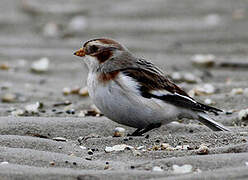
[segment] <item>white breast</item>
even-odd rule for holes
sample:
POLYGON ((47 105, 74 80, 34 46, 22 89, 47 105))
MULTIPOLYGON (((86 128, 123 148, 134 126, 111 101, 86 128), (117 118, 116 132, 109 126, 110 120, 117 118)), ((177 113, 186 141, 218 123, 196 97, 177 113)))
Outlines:
POLYGON ((130 77, 124 75, 120 73, 116 79, 104 84, 97 82, 97 74, 89 73, 87 84, 88 86, 90 96, 95 104, 101 111, 105 116, 118 123, 133 127, 139 128, 143 128, 152 123, 168 123, 175 119, 178 114, 178 110, 176 107, 163 102, 161 100, 150 98, 152 99, 145 98, 140 95, 138 90, 139 84, 134 80, 130 77))

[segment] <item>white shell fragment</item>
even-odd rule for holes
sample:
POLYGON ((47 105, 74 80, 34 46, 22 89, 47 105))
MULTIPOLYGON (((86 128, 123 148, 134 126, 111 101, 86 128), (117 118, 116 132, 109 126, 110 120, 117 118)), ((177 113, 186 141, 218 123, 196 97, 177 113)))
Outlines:
POLYGON ((235 88, 231 90, 230 94, 233 95, 239 95, 244 93, 244 90, 241 88, 235 88))
POLYGON ((187 164, 186 164, 182 166, 174 165, 172 166, 173 172, 173 173, 177 174, 181 174, 190 173, 193 171, 193 167, 191 165, 187 164))
POLYGON ((25 113, 24 112, 22 109, 18 109, 11 112, 12 117, 13 116, 21 116, 25 113))
POLYGON ((214 86, 211 84, 205 84, 201 86, 198 86, 189 91, 189 93, 188 93, 191 97, 205 95, 209 95, 214 94, 216 90, 214 86))
POLYGON ((30 104, 25 106, 25 111, 27 111, 29 113, 38 113, 39 108, 41 108, 42 104, 39 102, 34 103, 36 104, 30 104))
POLYGON ((3 95, 1 99, 3 101, 1 102, 5 102, 9 103, 14 102, 17 98, 17 96, 15 94, 11 93, 7 93, 3 95))
POLYGON ((80 96, 89 96, 89 93, 87 87, 83 87, 85 88, 81 88, 78 93, 80 96))
POLYGON ((114 130, 114 137, 121 137, 125 136, 125 129, 121 127, 116 127, 114 130))
POLYGON ((207 105, 211 105, 216 104, 210 99, 208 98, 204 100, 204 103, 207 105))
POLYGON ((124 144, 119 144, 121 145, 115 145, 112 147, 108 147, 108 145, 105 149, 106 154, 107 153, 115 151, 124 151, 126 149, 134 149, 134 147, 124 144))
POLYGON ((86 29, 87 25, 88 27, 87 19, 83 16, 77 16, 73 18, 72 18, 69 24, 68 28, 70 32, 81 32, 86 29))
POLYGON ((38 73, 42 73, 47 72, 49 68, 49 64, 50 62, 48 58, 44 57, 42 58, 41 59, 36 61, 32 63, 31 68, 32 71, 38 73))
POLYGON ((10 163, 6 161, 5 161, 1 162, 0 161, 0 165, 6 165, 10 163))
POLYGON ((201 144, 198 150, 197 149, 197 154, 201 155, 205 155, 209 153, 209 149, 205 144, 201 144))
POLYGON ((50 23, 45 24, 43 31, 44 36, 49 37, 55 37, 59 36, 59 29, 58 24, 57 24, 53 22, 48 22, 50 23))
POLYGON ((197 54, 193 56, 191 62, 192 60, 192 64, 195 66, 202 67, 210 67, 214 66, 215 62, 215 56, 211 54, 205 54, 207 55, 201 54, 197 54))
POLYGON ((248 108, 246 109, 244 109, 240 110, 239 114, 238 115, 239 120, 248 120, 248 108))
POLYGON ((158 166, 154 166, 152 169, 153 172, 162 172, 164 170, 162 168, 158 166))
POLYGON ((68 140, 67 139, 62 137, 54 137, 52 140, 64 142, 68 140))

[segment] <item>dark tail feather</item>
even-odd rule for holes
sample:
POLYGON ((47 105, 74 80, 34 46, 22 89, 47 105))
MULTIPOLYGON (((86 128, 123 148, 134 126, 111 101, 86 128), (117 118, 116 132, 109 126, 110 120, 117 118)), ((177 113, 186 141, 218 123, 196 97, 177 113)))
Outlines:
POLYGON ((214 113, 216 115, 218 115, 219 112, 223 112, 224 111, 219 109, 203 104, 198 102, 198 103, 204 111, 206 111, 214 113))
POLYGON ((219 123, 210 118, 207 114, 200 112, 198 113, 197 113, 199 118, 198 119, 199 121, 214 131, 232 131, 230 130, 219 123))

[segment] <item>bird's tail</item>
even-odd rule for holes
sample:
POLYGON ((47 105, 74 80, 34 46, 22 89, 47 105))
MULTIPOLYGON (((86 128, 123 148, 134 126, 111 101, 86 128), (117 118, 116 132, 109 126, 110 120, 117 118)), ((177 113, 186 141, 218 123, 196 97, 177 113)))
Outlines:
POLYGON ((205 125, 214 131, 232 131, 230 130, 229 129, 225 127, 221 124, 217 122, 212 119, 206 114, 202 112, 197 113, 198 115, 198 120, 205 125))

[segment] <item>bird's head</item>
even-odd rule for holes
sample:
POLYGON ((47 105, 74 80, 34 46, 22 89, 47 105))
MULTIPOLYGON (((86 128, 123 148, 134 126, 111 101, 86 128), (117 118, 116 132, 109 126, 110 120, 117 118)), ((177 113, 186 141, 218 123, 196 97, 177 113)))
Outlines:
POLYGON ((113 58, 113 57, 120 56, 123 52, 127 51, 127 49, 119 43, 111 39, 101 38, 97 39, 93 39, 88 41, 84 43, 83 47, 78 50, 75 53, 74 51, 74 55, 84 58, 84 60, 90 69, 91 69, 95 68, 113 58))

